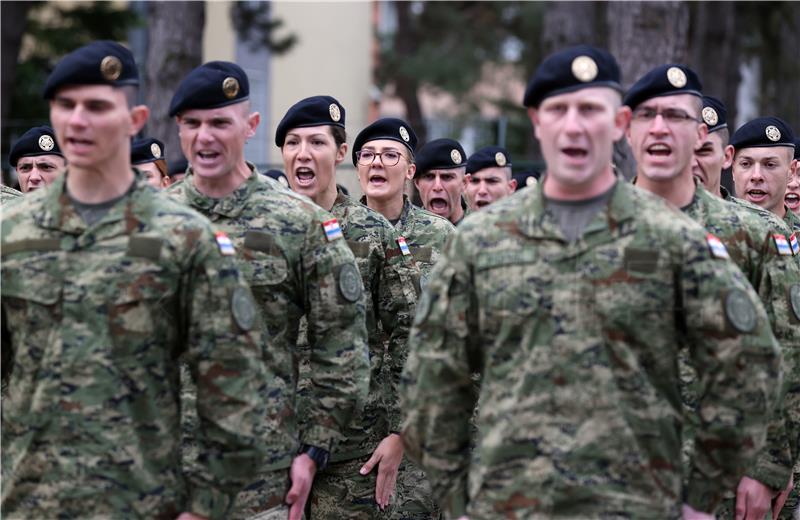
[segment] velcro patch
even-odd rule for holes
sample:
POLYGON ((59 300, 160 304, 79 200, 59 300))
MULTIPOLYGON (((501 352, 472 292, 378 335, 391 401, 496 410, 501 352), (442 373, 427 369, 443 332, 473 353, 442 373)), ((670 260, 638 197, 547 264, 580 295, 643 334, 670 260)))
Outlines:
POLYGON ((220 251, 222 255, 230 256, 235 255, 235 249, 230 239, 225 232, 216 232, 215 235, 218 246, 220 251))
POLYGON ((717 258, 729 259, 730 257, 724 245, 720 239, 714 235, 709 232, 706 236, 707 243, 713 256, 717 258))
POLYGON ((779 255, 784 256, 792 256, 792 249, 789 242, 783 234, 773 234, 773 238, 779 255))
POLYGON ((401 251, 404 256, 411 255, 411 253, 409 248, 404 237, 401 236, 397 238, 398 247, 399 246, 401 250, 401 251))
POLYGON ((335 218, 322 223, 323 229, 325 233, 326 237, 329 242, 343 237, 343 235, 337 219, 335 218))

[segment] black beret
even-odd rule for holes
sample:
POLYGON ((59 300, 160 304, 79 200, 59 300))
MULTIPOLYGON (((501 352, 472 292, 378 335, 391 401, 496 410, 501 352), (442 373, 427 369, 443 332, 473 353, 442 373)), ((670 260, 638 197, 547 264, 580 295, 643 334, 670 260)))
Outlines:
POLYGON ((357 136, 354 142, 352 154, 353 165, 357 165, 357 154, 367 142, 380 139, 394 140, 404 145, 413 153, 416 149, 417 141, 417 137, 412 127, 406 122, 397 118, 382 118, 377 120, 362 130, 357 136))
POLYGON ((162 142, 154 138, 142 138, 144 139, 135 140, 131 146, 131 164, 134 165, 152 162, 160 159, 164 159, 164 146, 162 142))
POLYGON ((466 166, 465 153, 460 143, 452 139, 444 138, 440 138, 427 143, 419 149, 416 155, 415 163, 417 167, 415 176, 434 169, 451 169, 466 166))
POLYGON ((703 103, 702 118, 708 127, 708 132, 710 133, 722 129, 727 128, 726 109, 722 101, 712 96, 702 96, 703 103))
POLYGON ((517 181, 516 192, 526 187, 531 186, 537 183, 541 176, 541 173, 537 171, 532 171, 528 170, 512 174, 512 178, 517 181))
POLYGON ((23 157, 30 156, 53 155, 63 156, 56 141, 54 132, 52 128, 48 126, 40 126, 31 128, 27 131, 15 142, 10 151, 9 161, 12 166, 16 167, 18 160, 23 157))
POLYGON ((287 133, 293 128, 320 126, 327 125, 345 128, 345 109, 334 97, 321 95, 306 98, 293 105, 287 112, 278 125, 275 134, 275 143, 278 147, 282 147, 287 133))
POLYGON ((271 169, 263 173, 265 176, 273 179, 277 181, 285 187, 289 187, 288 179, 285 174, 281 171, 276 169, 271 169))
POLYGON ((689 94, 702 97, 702 85, 696 73, 689 68, 682 65, 666 64, 654 68, 639 79, 628 91, 624 97, 623 103, 633 109, 646 100, 657 97, 681 94, 689 94))
POLYGON ((169 117, 177 115, 186 110, 193 109, 207 109, 218 108, 244 101, 249 98, 249 80, 243 69, 234 63, 223 61, 213 61, 204 64, 194 69, 182 80, 172 98, 169 110, 169 117))
POLYGON ((745 148, 783 146, 795 148, 794 134, 791 128, 786 122, 779 118, 775 117, 761 117, 750 121, 741 126, 732 136, 730 143, 737 151, 745 148))
POLYGON ((466 166, 466 173, 473 173, 485 168, 512 166, 511 159, 506 149, 499 146, 487 146, 474 153, 468 158, 466 166))
POLYGON ((539 66, 527 85, 523 102, 525 107, 537 107, 545 98, 589 87, 610 87, 622 93, 619 67, 615 59, 608 51, 587 45, 580 45, 556 52, 547 57, 539 66))
POLYGON ((800 139, 796 139, 795 141, 795 145, 794 158, 800 160, 800 139))
POLYGON ((172 177, 176 175, 185 174, 187 170, 189 165, 187 160, 184 156, 179 159, 171 163, 168 163, 168 176, 172 177))
POLYGON ((45 99, 52 99, 57 89, 63 86, 72 85, 109 85, 115 87, 130 85, 139 85, 139 77, 137 68, 133 55, 130 50, 113 41, 102 40, 95 41, 68 54, 61 59, 46 81, 43 95, 45 99))

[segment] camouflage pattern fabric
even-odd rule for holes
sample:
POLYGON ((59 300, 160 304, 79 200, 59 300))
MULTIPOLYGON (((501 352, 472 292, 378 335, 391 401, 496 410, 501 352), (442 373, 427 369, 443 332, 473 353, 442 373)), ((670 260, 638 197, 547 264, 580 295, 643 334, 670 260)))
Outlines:
MULTIPOLYGON (((800 352, 800 319, 793 313, 790 295, 793 287, 800 291, 800 265, 792 255, 779 255, 773 237, 774 231, 755 213, 742 206, 734 205, 712 195, 698 184, 693 202, 683 212, 721 240, 734 263, 740 268, 760 297, 769 318, 772 330, 782 348, 786 383, 800 378, 795 358, 800 352)), ((792 428, 786 421, 785 413, 779 409, 770 423, 767 445, 752 467, 747 470, 746 474, 775 489, 782 489, 789 480, 794 462, 796 442, 790 445, 789 432, 792 428)), ((691 398, 687 404, 692 405, 696 398, 691 398)))
POLYGON ((785 208, 785 212, 784 220, 789 227, 793 232, 800 232, 800 216, 799 216, 786 207, 785 208))
POLYGON ((15 199, 23 197, 23 193, 15 189, 8 187, 4 185, 0 185, 0 205, 4 204, 15 199))
MULTIPOLYGON (((391 225, 383 216, 345 195, 340 190, 331 212, 337 219, 348 245, 355 255, 366 292, 367 304, 366 322, 370 356, 370 372, 369 393, 363 412, 355 414, 344 433, 345 438, 339 445, 339 450, 331 455, 332 464, 324 471, 317 473, 312 491, 312 501, 325 511, 334 510, 343 518, 349 514, 347 505, 332 491, 340 488, 332 481, 348 473, 343 468, 352 466, 351 459, 361 459, 365 462, 379 443, 393 431, 399 431, 401 420, 398 403, 400 378, 407 353, 407 340, 417 295, 412 281, 420 276, 411 254, 404 254, 399 245, 399 236, 391 225)), ((378 470, 372 470, 372 487, 369 496, 374 508, 374 475, 378 470)), ((364 480, 358 474, 359 464, 352 474, 353 483, 364 480)))
POLYGON ((433 485, 434 495, 452 517, 464 513, 476 518, 548 518, 554 516, 589 518, 677 518, 683 501, 700 511, 713 511, 727 489, 735 487, 743 470, 765 443, 767 416, 779 397, 774 382, 781 382, 780 354, 762 305, 747 280, 731 261, 711 256, 704 229, 661 200, 621 181, 616 184, 609 206, 588 224, 580 240, 568 244, 552 215, 545 211, 541 185, 515 193, 468 217, 454 233, 417 308, 404 380, 417 382, 404 388, 404 437, 410 457, 420 462, 433 485), (682 406, 677 360, 679 350, 687 344, 698 378, 697 444, 687 488, 683 490, 680 459, 682 426, 688 420, 682 406), (476 448, 470 453, 470 419, 476 403, 471 376, 478 371, 482 377, 476 448))
POLYGON ((366 475, 360 475, 359 470, 368 459, 368 457, 348 460, 329 465, 323 473, 317 473, 306 510, 308 519, 369 520, 374 519, 389 520, 396 507, 395 500, 391 500, 385 511, 380 510, 374 498, 377 473, 376 469, 366 475))
MULTIPOLYGON (((786 394, 784 398, 783 409, 786 415, 789 441, 793 444, 792 451, 795 462, 794 475, 795 486, 779 516, 780 520, 800 520, 800 380, 800 374, 797 367, 800 366, 800 352, 797 348, 790 350, 784 348, 784 361, 787 367, 784 371, 786 376, 786 394)), ((773 233, 783 234, 788 240, 793 232, 798 239, 797 230, 791 231, 792 218, 787 213, 788 221, 782 220, 769 211, 741 199, 732 196, 725 188, 721 187, 722 198, 757 215, 764 222, 773 233)), ((788 322, 794 332, 798 333, 798 317, 793 311, 793 305, 789 310, 788 322)), ((785 278, 775 277, 776 281, 784 283, 791 304, 791 291, 792 279, 788 276, 785 278)), ((800 255, 794 255, 793 260, 800 263, 800 255)), ((777 252, 774 240, 770 247, 777 252)), ((784 262, 790 262, 789 257, 784 257, 784 262)))
MULTIPOLYGON (((202 194, 194 186, 194 175, 190 168, 187 177, 167 190, 170 196, 207 216, 216 227, 231 238, 241 269, 252 290, 270 333, 270 350, 263 353, 265 361, 279 377, 269 388, 282 398, 280 437, 265 437, 263 441, 285 455, 282 459, 265 460, 258 479, 263 485, 262 506, 271 509, 276 488, 288 490, 288 468, 300 442, 331 450, 354 411, 366 398, 369 381, 364 299, 360 278, 355 274, 355 294, 342 291, 342 273, 348 269, 357 274, 355 259, 343 238, 327 240, 323 224, 334 217, 311 202, 258 173, 253 165, 249 165, 254 172, 233 193, 223 199, 213 199, 202 194), (305 332, 309 344, 309 391, 305 394, 304 431, 300 432, 295 412, 297 379, 297 346, 300 323, 304 316, 311 325, 305 332)), ((236 516, 258 513, 256 482, 237 498, 236 516)), ((186 431, 191 432, 194 425, 189 413, 184 419, 186 431)), ((191 435, 186 436, 187 449, 191 450, 191 435)), ((194 460, 189 451, 188 462, 194 460)))
POLYGON ((449 237, 456 228, 448 220, 416 206, 411 203, 408 197, 404 195, 404 202, 400 218, 395 227, 398 233, 405 238, 421 274, 420 282, 421 290, 426 286, 428 276, 439 257, 449 237))
POLYGON ((135 187, 93 226, 87 227, 64 192, 66 175, 4 209, 2 225, 2 309, 11 342, 3 341, 3 379, 10 379, 2 411, 2 512, 4 518, 108 517, 113 518, 174 518, 184 509, 211 518, 226 518, 235 494, 255 476, 255 462, 268 457, 256 428, 265 421, 273 425, 276 400, 264 388, 274 376, 266 372, 262 358, 267 335, 258 318, 251 293, 232 260, 221 253, 209 222, 197 213, 171 201, 137 175, 135 187), (202 464, 189 473, 180 471, 179 359, 182 355, 197 386, 198 450, 202 464))

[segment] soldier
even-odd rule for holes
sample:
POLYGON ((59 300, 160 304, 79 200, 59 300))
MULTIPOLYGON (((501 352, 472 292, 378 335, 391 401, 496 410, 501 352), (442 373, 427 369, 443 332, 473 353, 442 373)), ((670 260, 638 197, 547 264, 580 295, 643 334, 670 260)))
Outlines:
POLYGON ((149 184, 158 190, 168 186, 169 179, 167 165, 164 155, 164 146, 162 142, 154 138, 146 138, 135 140, 131 146, 131 164, 143 173, 149 184))
MULTIPOLYGON (((711 233, 709 240, 719 241, 759 295, 768 314, 773 332, 787 355, 800 349, 800 330, 791 321, 793 317, 779 309, 791 309, 790 284, 783 283, 787 275, 800 290, 800 265, 789 257, 789 261, 772 250, 773 232, 759 217, 745 209, 728 203, 710 194, 693 175, 694 153, 701 143, 707 145, 708 124, 720 122, 707 110, 703 110, 702 86, 695 72, 685 66, 669 64, 654 68, 637 81, 626 94, 624 104, 632 109, 632 120, 626 134, 637 165, 636 186, 666 199, 711 233)), ((767 445, 739 483, 735 493, 736 501, 749 518, 761 520, 769 509, 773 498, 785 489, 790 480, 793 461, 783 411, 777 410, 770 424, 767 445)), ((685 362, 681 368, 685 378, 685 402, 694 409, 697 391, 691 370, 685 362)), ((697 168, 700 177, 715 187, 718 194, 721 170, 697 168)), ((722 511, 722 516, 732 516, 732 509, 722 511)))
POLYGON ((6 208, 2 224, 2 303, 4 338, 2 345, 3 379, 10 379, 2 410, 3 518, 174 518, 184 511, 183 518, 226 518, 237 491, 255 475, 254 462, 266 456, 254 429, 267 413, 272 414, 275 398, 264 399, 265 373, 262 354, 265 339, 250 292, 229 256, 227 236, 214 233, 208 221, 152 189, 130 165, 130 140, 147 122, 148 108, 136 104, 138 75, 132 52, 112 41, 96 41, 65 56, 49 76, 43 94, 50 103, 50 119, 70 168, 51 185, 6 208), (190 474, 180 470, 179 377, 177 357, 183 355, 198 385, 199 449, 204 463, 190 474))
POLYGON ((261 116, 250 109, 248 76, 237 64, 216 61, 195 68, 180 84, 171 103, 170 114, 177 119, 183 153, 192 162, 185 179, 170 187, 169 195, 203 214, 228 235, 267 324, 272 342, 264 357, 271 360, 283 382, 284 411, 281 426, 285 434, 279 439, 263 439, 285 455, 280 460, 264 461, 258 480, 238 495, 234 517, 285 518, 288 510, 283 501, 291 505, 291 518, 301 518, 316 470, 322 469, 336 439, 340 437, 355 407, 366 399, 369 374, 364 301, 355 258, 342 237, 327 238, 324 227, 334 216, 262 175, 244 157, 245 141, 254 135, 261 116), (295 412, 295 392, 297 385, 296 351, 301 319, 307 318, 311 389, 306 408, 305 431, 299 432, 295 412), (292 487, 289 491, 290 467, 292 487))
POLYGON ((376 121, 361 131, 355 139, 352 155, 353 162, 357 169, 362 190, 365 194, 361 202, 386 217, 404 239, 421 273, 423 287, 426 278, 436 261, 454 227, 447 219, 413 205, 404 193, 405 181, 413 179, 416 168, 413 155, 417 142, 417 137, 412 127, 402 120, 394 118, 384 118, 376 121))
POLYGON ((48 126, 38 126, 30 129, 22 135, 11 148, 9 159, 11 166, 15 168, 18 176, 21 192, 27 193, 50 185, 56 177, 63 173, 66 167, 66 161, 56 141, 53 129, 48 126))
POLYGON ((732 262, 713 256, 703 229, 666 203, 616 178, 612 168, 613 143, 623 137, 631 111, 621 106, 618 64, 609 53, 586 45, 556 52, 542 62, 528 86, 524 101, 549 168, 536 188, 523 190, 468 217, 454 233, 419 304, 410 341, 411 351, 404 375, 417 383, 404 389, 405 426, 403 436, 411 457, 422 462, 441 504, 455 517, 466 513, 476 518, 572 517, 691 518, 709 517, 726 489, 735 485, 744 466, 764 443, 764 422, 778 395, 769 382, 780 370, 778 349, 757 296, 732 262), (695 418, 699 449, 693 461, 689 485, 683 490, 680 461, 681 428, 687 421, 679 400, 678 352, 683 345, 691 346, 691 358, 704 388, 695 418), (476 402, 470 377, 475 370, 482 374, 475 452, 470 455, 469 421, 476 402))
POLYGON ((517 182, 512 175, 512 166, 510 156, 504 148, 497 146, 488 146, 477 151, 468 158, 466 167, 465 190, 465 195, 469 208, 474 211, 486 206, 515 192, 517 187, 517 182))
MULTIPOLYGON (((413 153, 416 148, 417 137, 412 127, 405 121, 395 118, 382 118, 369 125, 358 134, 353 145, 352 160, 357 169, 362 190, 365 194, 361 202, 385 216, 403 238, 420 271, 419 287, 424 288, 429 274, 454 227, 449 221, 412 204, 404 191, 405 181, 413 179, 415 170, 413 153)), ((422 471, 415 464, 406 461, 401 466, 398 476, 395 516, 406 519, 415 518, 430 518, 438 516, 438 508, 432 496, 430 485, 422 471)), ((398 404, 395 397, 392 402, 398 404)))
POLYGON ((469 211, 462 196, 464 191, 464 180, 466 169, 466 155, 460 143, 452 139, 442 138, 428 142, 418 150, 416 158, 416 170, 414 181, 425 209, 448 220, 456 226, 469 211))
POLYGON ((371 369, 368 399, 362 413, 357 413, 344 431, 344 439, 332 455, 330 467, 318 474, 313 487, 308 510, 311 518, 350 518, 387 517, 391 511, 390 503, 403 453, 402 443, 399 435, 400 421, 397 387, 406 355, 406 344, 416 297, 412 278, 419 275, 408 248, 383 216, 343 194, 335 184, 335 168, 346 156, 345 110, 337 100, 329 96, 314 96, 300 101, 289 109, 276 129, 275 142, 281 149, 285 172, 294 191, 307 196, 337 217, 325 225, 330 240, 343 236, 355 255, 367 296, 367 331, 371 369), (388 360, 390 366, 383 368, 384 359, 388 360))
POLYGON ((794 159, 797 165, 794 171, 790 176, 785 197, 785 203, 786 207, 797 215, 800 215, 800 139, 796 139, 795 144, 794 159))
POLYGON ((178 160, 168 164, 168 182, 166 182, 166 187, 178 182, 184 178, 189 167, 189 163, 185 157, 182 157, 178 160))
POLYGON ((761 117, 746 123, 735 132, 731 140, 731 145, 734 149, 733 164, 733 176, 737 191, 744 199, 773 213, 785 221, 793 232, 800 231, 800 218, 788 209, 785 204, 785 194, 789 179, 797 168, 798 161, 794 160, 794 135, 788 124, 778 117, 761 117))

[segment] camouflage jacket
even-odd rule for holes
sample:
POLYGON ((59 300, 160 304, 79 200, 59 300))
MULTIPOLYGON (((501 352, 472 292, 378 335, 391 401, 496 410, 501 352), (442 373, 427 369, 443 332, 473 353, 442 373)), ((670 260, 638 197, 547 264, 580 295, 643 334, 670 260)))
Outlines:
POLYGON ((404 378, 404 438, 411 457, 421 462, 440 502, 456 517, 465 511, 476 518, 552 516, 678 518, 682 500, 701 511, 713 511, 725 490, 735 487, 743 470, 765 443, 765 421, 779 394, 771 383, 781 378, 779 350, 757 295, 732 261, 711 256, 704 229, 661 200, 620 180, 606 210, 597 215, 577 242, 568 243, 554 218, 545 210, 541 186, 520 191, 472 215, 459 225, 434 271, 417 309, 404 378), (691 359, 702 387, 696 420, 698 449, 692 463, 688 487, 683 491, 680 461, 682 425, 688 420, 680 399, 678 353, 685 344, 691 346, 691 359), (470 453, 470 419, 476 404, 471 377, 477 371, 482 377, 474 452, 470 453))
POLYGON ((369 371, 365 323, 365 304, 354 256, 343 238, 328 240, 323 225, 334 217, 311 202, 258 173, 252 165, 253 172, 241 186, 224 199, 213 199, 202 194, 194 186, 191 168, 186 178, 169 189, 170 196, 207 216, 215 226, 231 238, 242 271, 249 283, 267 324, 270 335, 270 350, 264 352, 265 359, 283 381, 282 395, 286 401, 283 428, 291 437, 282 439, 287 454, 297 452, 296 441, 331 450, 334 440, 338 439, 356 407, 363 404, 368 390, 369 371), (309 326, 306 333, 309 344, 309 389, 305 396, 304 431, 299 432, 295 411, 298 370, 297 346, 300 323, 304 316, 309 326))
POLYGON ((421 276, 421 285, 424 289, 427 278, 438 259, 449 237, 455 228, 448 220, 416 206, 411 203, 408 197, 404 195, 404 203, 400 218, 395 227, 398 233, 404 237, 408 244, 413 257, 419 268, 421 276))
POLYGON ((791 211, 788 207, 785 207, 785 212, 784 220, 791 230, 796 233, 800 231, 800 216, 791 211))
POLYGON ((23 197, 23 193, 15 189, 8 187, 4 185, 0 185, 0 189, 3 191, 0 191, 0 204, 3 204, 9 201, 19 198, 23 197))
POLYGON ((158 193, 137 174, 135 187, 96 224, 88 227, 69 201, 63 174, 49 186, 4 209, 2 225, 2 325, 12 340, 2 342, 3 376, 10 379, 2 410, 2 511, 5 518, 105 517, 173 518, 186 509, 211 518, 224 518, 237 491, 255 476, 255 461, 267 456, 254 431, 272 405, 262 387, 269 378, 261 358, 266 336, 258 319, 252 296, 234 263, 222 255, 208 220, 158 193), (198 385, 197 412, 201 422, 199 444, 206 463, 196 473, 182 474, 180 460, 179 356, 184 356, 198 385))
MULTIPOLYGON (((744 206, 732 204, 712 195, 698 183, 693 201, 683 212, 721 240, 734 263, 740 268, 760 297, 769 318, 772 330, 781 347, 786 361, 791 361, 794 353, 800 352, 800 322, 793 312, 790 299, 791 287, 796 285, 800 291, 800 265, 791 255, 781 255, 776 247, 773 232, 767 223, 744 206)), ((790 443, 783 412, 777 411, 768 431, 768 441, 764 451, 746 474, 776 489, 784 488, 789 479, 794 462, 792 453, 796 443, 790 443)), ((785 363, 784 372, 787 382, 797 378, 785 363)))
POLYGON ((356 414, 344 432, 345 440, 341 443, 340 452, 332 455, 331 460, 336 461, 359 457, 372 452, 380 441, 392 431, 399 431, 400 426, 398 385, 407 351, 407 341, 416 299, 413 278, 420 276, 411 255, 403 253, 398 242, 399 236, 388 221, 380 214, 339 192, 331 212, 337 219, 348 245, 355 255, 366 292, 366 318, 370 363, 369 397, 362 413, 356 414), (392 365, 384 372, 383 365, 385 358, 392 365))

